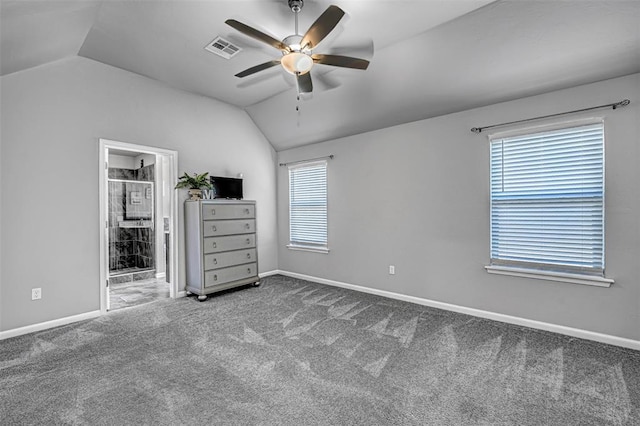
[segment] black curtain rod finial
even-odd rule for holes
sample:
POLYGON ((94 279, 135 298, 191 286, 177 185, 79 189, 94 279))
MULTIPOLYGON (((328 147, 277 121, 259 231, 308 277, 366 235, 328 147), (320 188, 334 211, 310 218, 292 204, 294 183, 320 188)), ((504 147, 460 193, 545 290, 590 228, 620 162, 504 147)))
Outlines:
POLYGON ((621 107, 626 106, 630 104, 630 100, 629 99, 625 99, 619 103, 613 104, 612 108, 615 109, 617 109, 617 107, 621 107))

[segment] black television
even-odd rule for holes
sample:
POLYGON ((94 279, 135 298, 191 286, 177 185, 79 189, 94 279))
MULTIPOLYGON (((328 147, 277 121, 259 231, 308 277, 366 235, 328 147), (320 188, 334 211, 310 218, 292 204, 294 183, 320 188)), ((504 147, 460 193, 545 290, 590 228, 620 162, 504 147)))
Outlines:
POLYGON ((232 199, 237 199, 241 200, 243 197, 243 178, 235 178, 215 176, 210 176, 210 181, 212 185, 213 198, 232 199))

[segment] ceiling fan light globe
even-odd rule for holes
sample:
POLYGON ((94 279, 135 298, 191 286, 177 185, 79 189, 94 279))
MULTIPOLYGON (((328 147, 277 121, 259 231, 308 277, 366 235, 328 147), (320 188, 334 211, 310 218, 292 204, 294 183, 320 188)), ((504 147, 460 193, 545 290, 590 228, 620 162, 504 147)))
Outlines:
POLYGON ((305 74, 310 71, 314 63, 312 58, 308 55, 303 53, 297 52, 292 52, 283 56, 281 63, 283 67, 288 73, 293 74, 305 74))

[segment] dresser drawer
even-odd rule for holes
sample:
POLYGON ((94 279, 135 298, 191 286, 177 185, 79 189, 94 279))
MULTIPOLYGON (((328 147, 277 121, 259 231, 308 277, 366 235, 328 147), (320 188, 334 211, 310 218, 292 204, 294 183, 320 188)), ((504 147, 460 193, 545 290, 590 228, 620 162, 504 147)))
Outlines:
POLYGON ((257 263, 251 263, 249 264, 241 265, 205 272, 205 287, 209 287, 250 277, 257 276, 257 263))
POLYGON ((256 249, 247 249, 221 253, 215 253, 204 255, 204 269, 209 270, 218 269, 241 264, 252 263, 256 261, 256 249))
POLYGON ((250 248, 255 247, 256 243, 255 234, 250 234, 246 235, 239 235, 219 237, 208 237, 203 239, 203 249, 205 254, 212 253, 250 248))
POLYGON ((255 219, 248 219, 242 220, 203 221, 203 235, 206 237, 222 235, 244 234, 249 233, 255 233, 255 219))
POLYGON ((202 208, 202 216, 204 220, 219 219, 232 219, 255 218, 255 205, 244 205, 240 204, 222 205, 218 204, 214 205, 208 205, 203 203, 202 208))

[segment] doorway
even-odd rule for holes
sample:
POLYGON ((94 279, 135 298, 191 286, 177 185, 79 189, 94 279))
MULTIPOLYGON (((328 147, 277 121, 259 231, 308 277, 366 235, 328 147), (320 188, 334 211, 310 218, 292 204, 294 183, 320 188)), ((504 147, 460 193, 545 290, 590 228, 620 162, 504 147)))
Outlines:
POLYGON ((142 304, 164 297, 177 297, 177 279, 178 275, 177 254, 177 196, 172 184, 177 181, 177 152, 158 148, 109 140, 100 139, 100 218, 101 222, 100 301, 101 312, 142 304))

